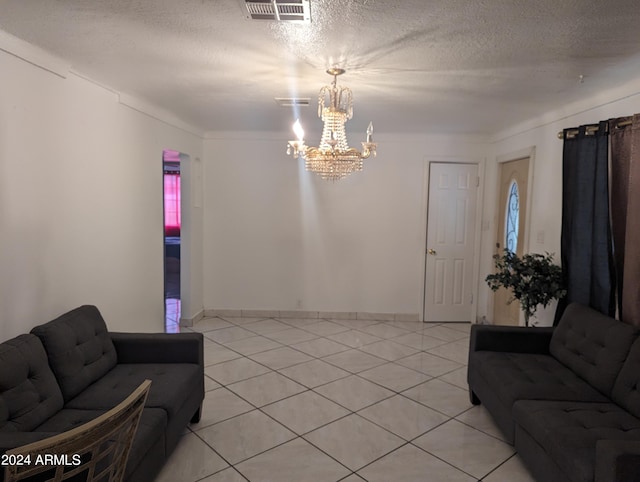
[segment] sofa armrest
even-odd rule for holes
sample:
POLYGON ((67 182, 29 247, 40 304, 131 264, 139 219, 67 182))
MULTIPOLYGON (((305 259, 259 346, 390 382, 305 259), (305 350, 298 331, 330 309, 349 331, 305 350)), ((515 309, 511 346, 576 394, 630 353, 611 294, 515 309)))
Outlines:
POLYGON ((203 342, 203 335, 199 333, 184 333, 176 334, 154 333, 109 333, 116 350, 118 363, 193 363, 204 367, 203 342))
POLYGON ((634 440, 598 440, 596 444, 595 475, 594 482, 640 482, 640 441, 634 440))
POLYGON ((470 353, 476 351, 484 351, 507 352, 549 354, 549 345, 554 327, 528 327, 485 325, 472 325, 470 339, 470 353))

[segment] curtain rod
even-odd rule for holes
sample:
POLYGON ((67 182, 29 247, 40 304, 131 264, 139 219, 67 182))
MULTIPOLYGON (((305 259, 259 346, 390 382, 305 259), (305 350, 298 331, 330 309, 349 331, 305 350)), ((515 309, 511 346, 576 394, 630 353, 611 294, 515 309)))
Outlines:
MULTIPOLYGON (((595 133, 599 129, 599 125, 593 125, 591 126, 587 126, 585 130, 587 134, 591 134, 595 133)), ((624 120, 626 121, 621 121, 616 124, 616 128, 620 128, 632 125, 632 120, 624 120)), ((567 134, 568 137, 574 137, 578 134, 579 130, 578 128, 570 128, 567 134)), ((558 139, 563 139, 564 131, 559 131, 557 135, 558 139)))

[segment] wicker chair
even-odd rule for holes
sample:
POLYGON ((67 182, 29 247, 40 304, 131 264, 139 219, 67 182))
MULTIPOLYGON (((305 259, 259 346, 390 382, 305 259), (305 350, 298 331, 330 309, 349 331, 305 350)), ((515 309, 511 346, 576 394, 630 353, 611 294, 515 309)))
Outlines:
POLYGON ((135 391, 117 406, 100 416, 82 425, 63 433, 7 451, 6 455, 8 460, 12 459, 18 463, 5 467, 5 482, 32 480, 51 482, 67 481, 106 482, 122 482, 129 453, 147 397, 151 381, 146 379, 135 391))

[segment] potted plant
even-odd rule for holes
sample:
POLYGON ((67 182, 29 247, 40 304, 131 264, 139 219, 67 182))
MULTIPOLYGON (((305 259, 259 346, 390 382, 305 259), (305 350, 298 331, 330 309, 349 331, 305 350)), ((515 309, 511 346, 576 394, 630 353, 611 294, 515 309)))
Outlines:
POLYGON ((521 258, 511 251, 505 249, 502 255, 497 254, 493 256, 496 272, 487 276, 485 280, 493 291, 503 287, 511 291, 512 296, 508 303, 518 300, 525 317, 525 326, 529 326, 530 319, 536 312, 538 305, 547 306, 552 300, 560 298, 566 294, 561 267, 553 263, 553 255, 548 253, 544 255, 535 253, 531 254, 526 254, 521 258))

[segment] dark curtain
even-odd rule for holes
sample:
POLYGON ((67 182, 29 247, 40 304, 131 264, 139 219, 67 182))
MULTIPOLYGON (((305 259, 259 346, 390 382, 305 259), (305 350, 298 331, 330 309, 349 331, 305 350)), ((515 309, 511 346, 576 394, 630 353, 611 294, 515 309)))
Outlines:
POLYGON ((632 117, 610 120, 611 158, 611 216, 616 273, 618 301, 618 315, 621 320, 634 325, 640 325, 640 115, 636 114, 632 117), (631 125, 619 127, 620 123, 630 121, 631 125))
POLYGON ((567 296, 559 302, 556 317, 556 324, 568 303, 577 302, 591 307, 607 315, 613 315, 615 311, 615 278, 609 217, 608 168, 608 121, 601 121, 595 133, 586 134, 586 126, 581 126, 575 138, 568 135, 569 128, 564 131, 561 254, 563 272, 567 288, 567 296))

